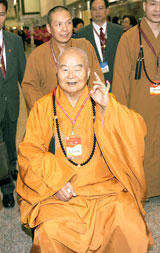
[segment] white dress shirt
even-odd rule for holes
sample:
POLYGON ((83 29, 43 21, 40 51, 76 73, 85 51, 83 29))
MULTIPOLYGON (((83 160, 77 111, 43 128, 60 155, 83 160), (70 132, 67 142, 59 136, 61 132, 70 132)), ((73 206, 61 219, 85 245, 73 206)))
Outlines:
MULTIPOLYGON (((0 47, 2 47, 3 39, 3 31, 1 28, 0 33, 0 47)), ((5 46, 4 44, 3 52, 3 56, 5 68, 6 70, 6 55, 5 50, 5 46)))
POLYGON ((107 38, 107 22, 104 23, 103 26, 101 26, 97 25, 95 22, 92 22, 93 28, 94 26, 93 32, 95 40, 98 50, 101 60, 103 63, 103 59, 101 47, 99 35, 98 37, 97 32, 100 36, 100 28, 102 27, 103 29, 103 33, 105 34, 106 40, 107 38), (94 30, 95 28, 96 32, 94 30))

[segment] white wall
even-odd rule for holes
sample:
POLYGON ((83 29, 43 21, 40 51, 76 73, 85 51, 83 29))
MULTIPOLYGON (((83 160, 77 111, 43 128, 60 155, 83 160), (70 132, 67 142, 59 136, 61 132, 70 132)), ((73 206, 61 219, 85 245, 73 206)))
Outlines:
POLYGON ((63 5, 64 1, 62 0, 40 0, 41 8, 41 16, 45 16, 51 8, 55 7, 57 5, 63 5))
POLYGON ((33 13, 40 12, 40 1, 38 0, 31 0, 33 1, 29 0, 24 0, 24 7, 25 13, 33 13))

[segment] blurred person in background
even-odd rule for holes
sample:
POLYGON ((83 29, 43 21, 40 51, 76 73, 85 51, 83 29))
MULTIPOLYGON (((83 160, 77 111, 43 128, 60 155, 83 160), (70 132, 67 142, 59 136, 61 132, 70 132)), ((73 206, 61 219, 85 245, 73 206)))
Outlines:
POLYGON ((124 17, 123 15, 122 26, 125 32, 127 31, 134 26, 137 25, 137 21, 135 17, 131 15, 125 15, 124 17))
POLYGON ((29 27, 25 26, 27 27, 24 27, 25 39, 25 41, 29 47, 31 44, 31 35, 29 27))
POLYGON ((73 33, 72 37, 74 38, 77 31, 82 28, 84 27, 84 23, 83 19, 76 17, 72 19, 73 25, 73 33))
POLYGON ((120 18, 118 16, 114 16, 112 19, 112 23, 119 24, 120 24, 120 18))

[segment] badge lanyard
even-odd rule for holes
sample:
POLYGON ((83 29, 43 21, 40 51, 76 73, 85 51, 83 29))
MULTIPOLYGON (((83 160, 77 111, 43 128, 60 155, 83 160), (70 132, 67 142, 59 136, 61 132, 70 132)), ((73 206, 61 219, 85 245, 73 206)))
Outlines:
MULTIPOLYGON (((52 38, 50 41, 50 48, 52 53, 53 59, 57 67, 58 62, 56 57, 54 51, 52 43, 52 38)), ((71 48, 72 46, 72 40, 71 42, 71 48)))
MULTIPOLYGON (((53 105, 54 115, 56 123, 57 132, 60 145, 63 153, 69 162, 78 167, 84 166, 91 161, 92 158, 94 154, 96 146, 96 141, 97 143, 95 133, 93 135, 93 144, 91 153, 89 157, 83 162, 79 164, 67 157, 67 154, 63 145, 60 133, 58 119, 56 111, 56 107, 55 98, 54 91, 53 94, 53 105)), ((96 113, 95 108, 95 103, 92 98, 91 98, 93 114, 93 125, 95 122, 96 113)))
POLYGON ((140 24, 138 25, 139 35, 140 46, 139 55, 137 60, 135 76, 135 80, 140 80, 141 78, 141 72, 142 64, 143 62, 143 66, 145 74, 147 78, 152 84, 156 85, 160 85, 160 82, 155 82, 151 80, 147 72, 144 59, 144 53, 143 49, 142 40, 141 33, 143 37, 148 45, 151 49, 153 53, 156 57, 157 61, 157 69, 158 71, 159 63, 159 57, 156 53, 154 48, 153 47, 151 43, 142 29, 141 30, 140 24))
POLYGON ((50 48, 52 53, 53 59, 56 65, 56 67, 58 62, 54 52, 52 42, 52 38, 50 41, 50 48))
POLYGON ((57 103, 60 108, 66 116, 68 118, 72 124, 72 136, 74 136, 74 128, 76 121, 79 116, 81 112, 89 97, 89 92, 83 103, 82 104, 82 105, 77 114, 74 120, 72 121, 71 119, 64 109, 59 102, 56 97, 56 89, 54 89, 54 95, 57 103))

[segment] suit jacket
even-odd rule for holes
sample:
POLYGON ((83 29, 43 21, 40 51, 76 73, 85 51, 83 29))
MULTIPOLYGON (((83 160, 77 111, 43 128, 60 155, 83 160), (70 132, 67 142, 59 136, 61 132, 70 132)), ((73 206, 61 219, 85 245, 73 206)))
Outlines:
POLYGON ((0 122, 2 122, 5 113, 6 107, 7 107, 9 115, 11 121, 14 122, 17 120, 19 113, 19 91, 18 82, 21 84, 23 78, 25 67, 26 62, 24 50, 22 40, 20 37, 14 34, 9 32, 3 31, 3 37, 5 46, 6 56, 6 75, 5 80, 2 75, 2 71, 0 69, 0 122))
MULTIPOLYGON (((123 28, 119 25, 108 22, 107 23, 107 45, 105 51, 105 55, 104 62, 107 61, 109 66, 109 72, 104 74, 105 81, 108 80, 112 85, 113 68, 115 55, 118 43, 120 38, 123 33, 123 28)), ((81 29, 76 33, 75 37, 78 38, 85 38, 90 41, 93 46, 95 49, 99 62, 101 62, 101 60, 96 44, 94 37, 93 28, 92 24, 89 25, 81 29)))

